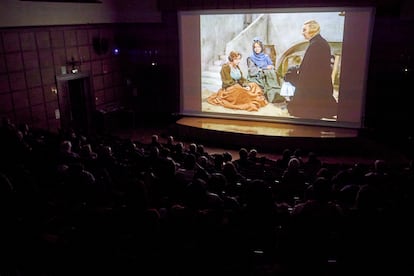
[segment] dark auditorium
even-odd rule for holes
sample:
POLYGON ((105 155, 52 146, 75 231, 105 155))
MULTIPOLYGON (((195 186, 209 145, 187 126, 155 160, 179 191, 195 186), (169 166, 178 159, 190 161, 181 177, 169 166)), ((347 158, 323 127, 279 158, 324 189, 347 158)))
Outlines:
POLYGON ((283 276, 414 275, 411 252, 414 245, 414 229, 410 217, 414 211, 414 110, 411 99, 414 64, 414 2, 405 0, 1 0, 0 8, 0 276, 127 276, 131 275, 212 276, 283 276))

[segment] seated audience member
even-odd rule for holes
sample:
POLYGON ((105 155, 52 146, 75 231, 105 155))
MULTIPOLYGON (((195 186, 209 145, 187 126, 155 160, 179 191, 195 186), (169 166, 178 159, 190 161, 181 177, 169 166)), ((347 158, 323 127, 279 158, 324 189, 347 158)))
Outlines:
POLYGON ((308 153, 308 157, 306 161, 305 161, 303 165, 304 169, 304 173, 306 174, 307 179, 310 179, 308 180, 313 181, 316 177, 317 172, 321 169, 322 165, 322 161, 320 160, 316 154, 316 153, 311 151, 311 152, 308 153))
POLYGON ((322 177, 315 180, 309 187, 305 201, 294 206, 292 213, 288 231, 289 239, 292 247, 288 249, 291 256, 291 265, 292 272, 300 273, 292 275, 299 275, 306 272, 312 272, 321 275, 328 275, 329 264, 328 260, 337 260, 343 252, 341 250, 344 217, 343 209, 333 201, 330 181, 322 177))
POLYGON ((171 135, 167 137, 167 139, 166 143, 163 144, 163 147, 165 147, 169 149, 171 153, 175 151, 176 144, 175 141, 174 136, 171 135))
POLYGON ((79 162, 80 158, 80 157, 79 153, 73 151, 72 148, 72 142, 68 140, 61 141, 59 155, 59 160, 61 164, 65 164, 70 165, 68 164, 79 162))
POLYGON ((294 203, 295 198, 303 199, 305 189, 307 188, 307 184, 305 175, 303 171, 299 160, 293 157, 289 161, 287 167, 283 173, 279 184, 277 189, 278 191, 278 195, 281 201, 291 204, 295 204, 294 203))

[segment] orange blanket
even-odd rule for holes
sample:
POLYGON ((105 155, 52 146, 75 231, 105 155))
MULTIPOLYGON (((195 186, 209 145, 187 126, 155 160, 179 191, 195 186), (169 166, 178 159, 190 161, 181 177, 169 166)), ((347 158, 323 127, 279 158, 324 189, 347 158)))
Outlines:
POLYGON ((225 89, 221 89, 217 92, 208 97, 207 100, 210 104, 223 106, 227 108, 243 110, 252 111, 258 111, 258 109, 267 105, 268 103, 260 87, 255 83, 249 83, 249 89, 244 88, 240 84, 236 84, 225 89))

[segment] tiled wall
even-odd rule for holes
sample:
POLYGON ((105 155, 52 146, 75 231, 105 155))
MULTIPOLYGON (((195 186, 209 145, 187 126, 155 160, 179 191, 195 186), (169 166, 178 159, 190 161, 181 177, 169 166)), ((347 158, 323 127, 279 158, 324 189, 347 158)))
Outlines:
POLYGON ((72 59, 81 62, 78 69, 83 72, 90 72, 93 80, 93 88, 95 92, 97 107, 108 103, 120 101, 123 96, 123 86, 119 56, 113 55, 110 48, 107 53, 99 55, 93 50, 92 37, 108 38, 109 42, 113 41, 115 31, 115 27, 109 25, 95 26, 84 25, 86 26, 61 26, 0 29, 0 117, 8 117, 16 123, 26 122, 34 127, 48 129, 55 132, 59 127, 60 122, 56 117, 55 111, 59 108, 57 96, 53 91, 56 86, 55 76, 62 74, 61 67, 66 66, 69 74, 72 67, 66 63, 72 59))

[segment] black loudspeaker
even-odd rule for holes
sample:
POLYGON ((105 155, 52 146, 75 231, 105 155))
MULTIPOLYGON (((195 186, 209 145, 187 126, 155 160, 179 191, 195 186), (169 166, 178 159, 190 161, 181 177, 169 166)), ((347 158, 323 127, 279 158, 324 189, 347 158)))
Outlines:
POLYGON ((92 40, 93 48, 96 54, 100 55, 105 54, 108 52, 109 47, 109 43, 107 38, 95 37, 93 37, 92 40))

